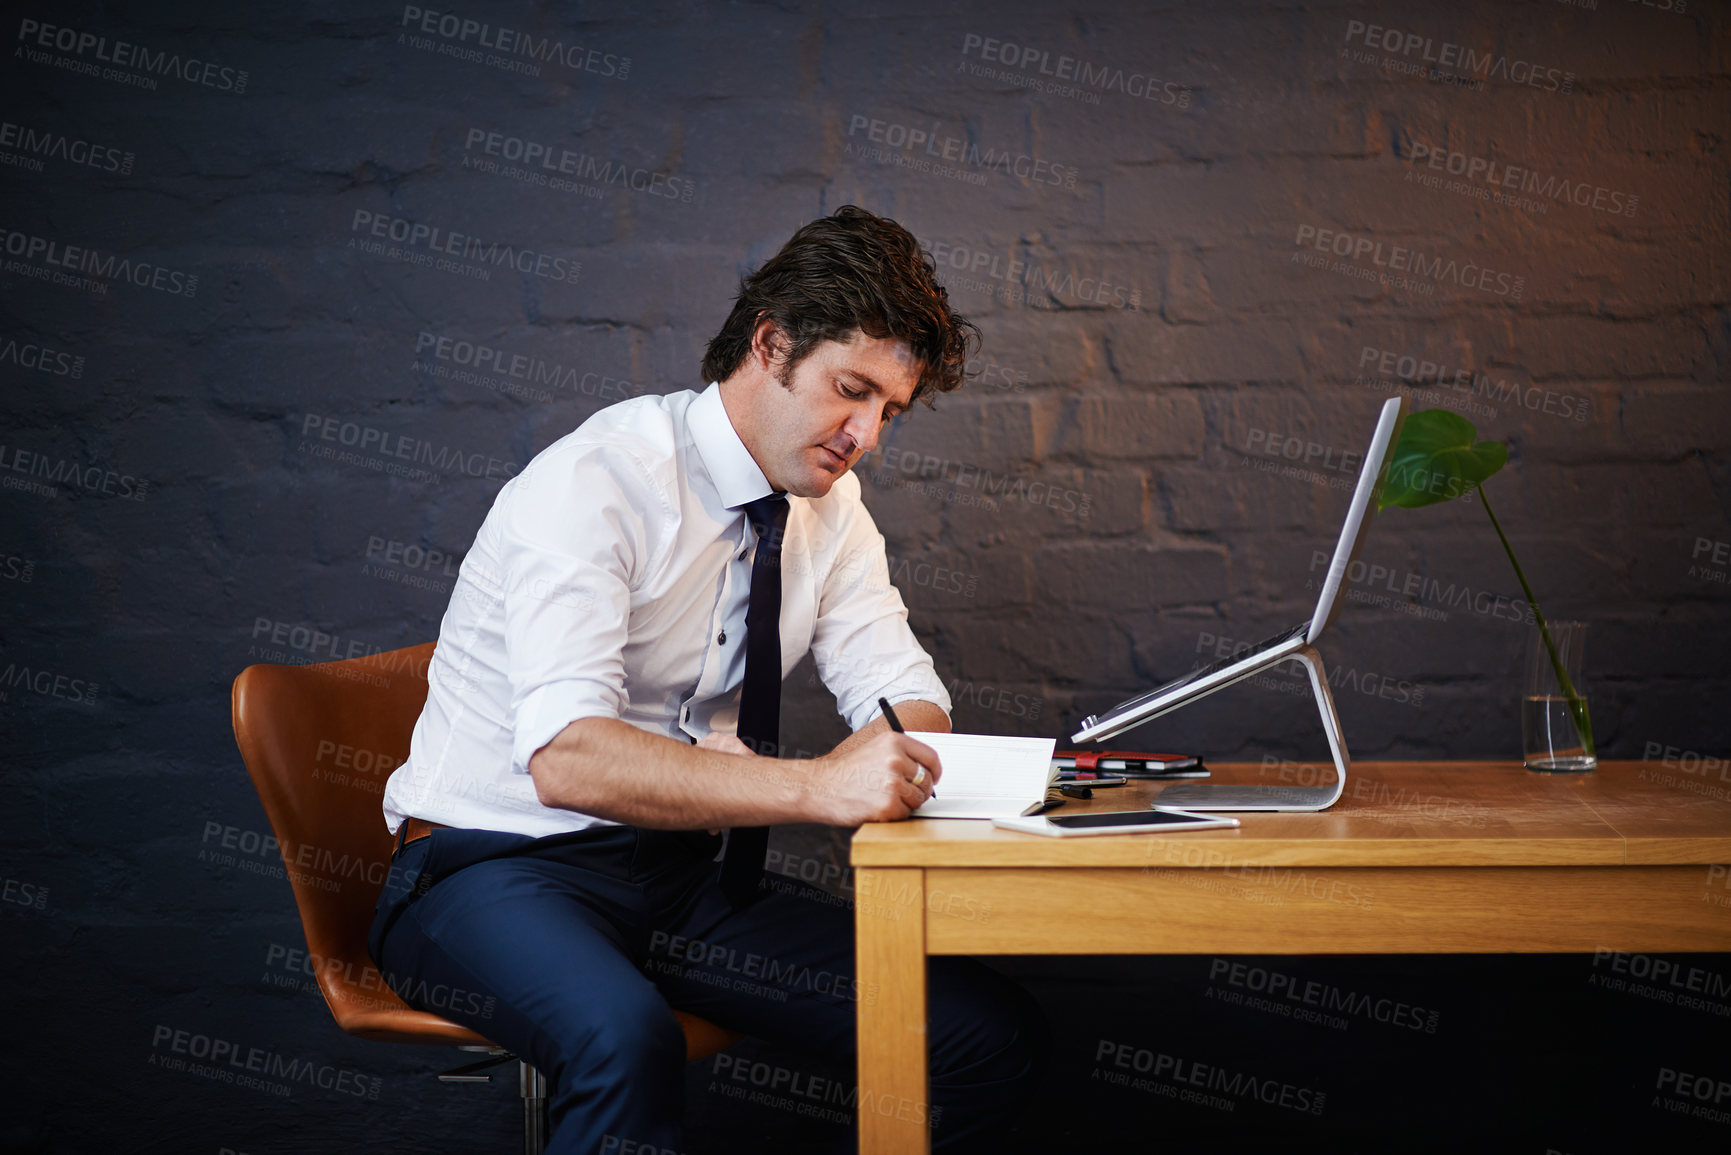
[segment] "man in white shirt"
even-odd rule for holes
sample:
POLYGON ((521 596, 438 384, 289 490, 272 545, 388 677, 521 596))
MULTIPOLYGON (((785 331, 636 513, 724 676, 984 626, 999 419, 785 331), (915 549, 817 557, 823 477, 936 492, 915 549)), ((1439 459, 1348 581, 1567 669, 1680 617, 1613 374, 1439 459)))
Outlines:
MULTIPOLYGON (((959 387, 974 326, 952 312, 930 262, 902 226, 849 205, 800 229, 776 257, 750 276, 704 359, 708 390, 637 398, 605 409, 543 452, 501 491, 466 558, 442 626, 410 755, 386 785, 384 818, 400 839, 393 878, 414 881, 384 892, 368 947, 404 997, 442 986, 479 996, 430 1006, 525 1057, 549 1078, 550 1152, 681 1151, 683 1038, 671 1008, 850 1065, 856 998, 851 919, 822 896, 762 884, 765 828, 786 822, 843 825, 904 819, 930 796, 943 771, 932 748, 889 728, 877 702, 889 701, 907 730, 949 730, 947 691, 912 632, 852 466, 874 447, 884 425, 918 399, 959 387), (854 733, 826 756, 779 759, 779 682, 809 651, 854 733)), ((1043 1025, 1021 990, 973 960, 943 958, 931 961, 931 1104, 917 1104, 941 1150, 979 1142, 1029 1091, 1043 1025)))

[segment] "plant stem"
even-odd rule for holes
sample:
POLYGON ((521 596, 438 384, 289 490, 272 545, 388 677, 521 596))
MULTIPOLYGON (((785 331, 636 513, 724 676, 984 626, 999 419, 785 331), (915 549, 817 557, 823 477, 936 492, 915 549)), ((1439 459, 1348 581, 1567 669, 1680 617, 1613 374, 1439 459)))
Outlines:
POLYGON ((1503 545, 1534 615, 1559 685, 1562 690, 1582 741, 1585 756, 1597 758, 1586 701, 1575 690, 1563 667, 1545 619, 1506 536, 1488 501, 1481 484, 1477 487, 1480 499, 1503 545))

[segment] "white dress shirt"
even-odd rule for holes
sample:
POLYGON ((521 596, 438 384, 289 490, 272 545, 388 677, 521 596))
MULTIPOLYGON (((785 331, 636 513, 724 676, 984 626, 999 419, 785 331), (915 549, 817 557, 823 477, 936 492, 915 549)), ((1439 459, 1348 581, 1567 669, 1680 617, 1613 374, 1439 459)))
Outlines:
MULTIPOLYGON (((605 823, 603 818, 541 805, 527 769, 531 756, 577 718, 608 717, 679 739, 734 732, 745 661, 746 614, 755 537, 743 506, 773 491, 726 415, 717 384, 705 391, 643 396, 610 406, 541 453, 502 489, 463 562, 430 667, 428 701, 414 728, 410 756, 389 778, 382 805, 392 832, 409 815, 448 825, 544 836, 605 823)), ((781 652, 783 677, 810 651, 844 718, 856 731, 874 719, 879 695, 893 702, 923 698, 949 711, 951 698, 909 626, 903 601, 888 577, 884 545, 850 471, 822 499, 791 498, 782 554, 781 652)))

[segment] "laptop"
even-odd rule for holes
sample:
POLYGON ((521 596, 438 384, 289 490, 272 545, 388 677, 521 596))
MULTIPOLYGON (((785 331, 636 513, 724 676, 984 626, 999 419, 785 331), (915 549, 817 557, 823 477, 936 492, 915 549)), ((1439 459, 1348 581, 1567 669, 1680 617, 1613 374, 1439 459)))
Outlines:
POLYGON ((1201 667, 1084 720, 1071 739, 1077 743, 1102 741, 1202 698, 1288 660, 1298 660, 1307 667, 1339 774, 1335 785, 1314 787, 1242 786, 1187 782, 1166 787, 1156 804, 1200 810, 1254 810, 1313 811, 1328 808, 1342 795, 1348 759, 1320 658, 1313 647, 1338 612, 1340 586, 1363 541, 1365 528, 1374 510, 1372 503, 1385 477, 1389 452, 1396 439, 1405 410, 1405 397, 1395 397, 1382 406, 1314 612, 1306 619, 1226 658, 1201 667))

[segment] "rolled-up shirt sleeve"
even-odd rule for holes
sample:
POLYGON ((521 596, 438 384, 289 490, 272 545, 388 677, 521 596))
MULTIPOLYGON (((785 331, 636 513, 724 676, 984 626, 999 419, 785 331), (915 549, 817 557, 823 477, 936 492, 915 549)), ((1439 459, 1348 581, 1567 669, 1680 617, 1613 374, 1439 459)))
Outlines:
POLYGON ((527 773, 530 758, 572 722, 587 717, 621 717, 626 704, 624 653, 634 584, 638 584, 663 538, 657 529, 669 508, 642 465, 625 453, 599 448, 561 467, 569 476, 537 477, 532 469, 519 478, 499 534, 505 641, 513 721, 512 772, 527 773), (575 502, 554 495, 582 494, 575 502))
POLYGON ((812 649, 819 676, 837 700, 838 711, 853 731, 861 729, 877 716, 879 696, 894 703, 917 699, 934 703, 949 714, 952 701, 930 658, 909 627, 907 610, 900 594, 890 580, 883 538, 863 504, 852 509, 843 544, 822 586, 812 649))

